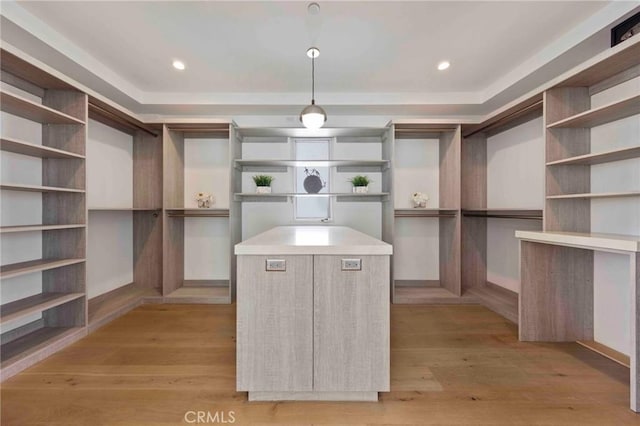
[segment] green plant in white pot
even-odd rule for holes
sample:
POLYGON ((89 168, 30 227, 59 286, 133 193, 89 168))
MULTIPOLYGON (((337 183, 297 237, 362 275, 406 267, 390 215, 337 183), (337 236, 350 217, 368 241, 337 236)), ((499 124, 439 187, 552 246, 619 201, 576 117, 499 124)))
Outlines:
POLYGON ((371 181, 369 177, 364 175, 357 175, 349 180, 352 184, 354 193, 368 193, 368 186, 371 181))
POLYGON ((274 179, 272 176, 266 175, 257 175, 252 177, 256 186, 256 193, 261 194, 266 194, 271 193, 271 184, 274 179))

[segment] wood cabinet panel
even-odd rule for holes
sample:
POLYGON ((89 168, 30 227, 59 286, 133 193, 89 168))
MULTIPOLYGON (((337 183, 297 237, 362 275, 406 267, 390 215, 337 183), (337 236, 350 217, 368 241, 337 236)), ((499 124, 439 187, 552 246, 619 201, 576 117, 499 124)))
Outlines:
POLYGON ((313 384, 313 317, 312 313, 313 301, 313 261, 311 255, 303 256, 274 256, 286 261, 286 271, 266 271, 266 260, 269 256, 238 256, 237 292, 238 296, 237 311, 237 391, 311 391, 313 384))
POLYGON ((389 315, 389 256, 347 256, 360 258, 362 262, 362 271, 342 271, 341 259, 346 256, 325 256, 315 255, 314 263, 314 391, 389 391, 389 383, 390 322, 389 315))

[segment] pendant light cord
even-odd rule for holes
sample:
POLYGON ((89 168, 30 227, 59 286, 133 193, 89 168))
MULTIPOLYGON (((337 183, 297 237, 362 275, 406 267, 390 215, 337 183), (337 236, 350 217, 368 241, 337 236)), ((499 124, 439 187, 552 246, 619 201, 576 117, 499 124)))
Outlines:
POLYGON ((312 105, 316 104, 315 103, 315 65, 314 67, 315 61, 315 55, 316 54, 312 55, 312 105))

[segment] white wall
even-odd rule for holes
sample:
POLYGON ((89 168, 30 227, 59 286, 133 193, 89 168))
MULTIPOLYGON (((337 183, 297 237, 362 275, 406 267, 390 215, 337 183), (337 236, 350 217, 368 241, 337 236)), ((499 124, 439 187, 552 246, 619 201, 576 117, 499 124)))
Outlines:
POLYGON ((94 207, 129 208, 133 206, 133 137, 120 131, 93 120, 89 120, 88 131, 88 137, 86 149, 87 185, 87 204, 90 208, 94 207))
MULTIPOLYGON (((439 139, 396 139, 395 144, 394 195, 395 208, 412 208, 411 195, 415 192, 422 192, 429 197, 427 208, 439 208, 439 139)), ((439 218, 396 218, 394 233, 394 277, 398 280, 439 280, 439 218)))
MULTIPOLYGON (((213 208, 229 208, 229 139, 205 139, 185 138, 184 159, 185 168, 184 206, 188 208, 197 208, 195 197, 196 193, 200 192, 211 193, 214 197, 213 208)), ((230 249, 229 222, 227 218, 185 218, 184 280, 222 280, 229 279, 230 249)))
MULTIPOLYGON (((542 117, 539 117, 492 136, 487 139, 487 208, 509 208, 542 209, 544 204, 544 174, 545 170, 543 124, 542 117)), ((542 230, 542 221, 499 219, 487 219, 487 281, 516 292, 520 291, 519 243, 515 236, 515 230, 542 230)))
MULTIPOLYGON (((630 354, 630 333, 629 324, 630 306, 629 261, 626 255, 596 252, 594 259, 594 334, 595 340, 625 354, 630 354)), ((640 197, 591 200, 591 231, 595 232, 640 235, 640 197)), ((591 166, 591 192, 634 191, 640 190, 640 158, 591 166)), ((640 145, 640 114, 593 128, 591 132, 591 152, 600 152, 613 149, 640 145)), ((592 107, 596 107, 640 93, 640 78, 636 78, 596 95, 592 96, 592 107)))
MULTIPOLYGON (((88 137, 86 149, 87 177, 87 203, 90 208, 131 208, 133 204, 133 136, 90 119, 88 127, 88 137)), ((127 211, 90 211, 89 216, 87 234, 87 294, 89 299, 133 282, 133 220, 132 213, 127 211)))
POLYGON ((87 292, 89 299, 133 282, 133 229, 132 212, 121 211, 115 212, 110 211, 106 212, 91 212, 88 221, 87 268, 87 292))
MULTIPOLYGON (((0 222, 2 226, 42 224, 42 198, 41 193, 9 191, 1 191, 0 202, 0 222)), ((0 234, 0 262, 3 265, 42 258, 42 244, 41 231, 15 234, 0 234)), ((1 182, 42 185, 42 163, 41 159, 0 151, 0 178, 1 182)), ((40 293, 42 289, 42 273, 34 273, 18 277, 0 280, 0 300, 2 304, 40 293)), ((26 141, 36 144, 42 144, 42 128, 40 124, 5 113, 0 113, 0 132, 2 136, 26 141)), ((40 313, 3 325, 2 333, 42 318, 40 313)), ((2 89, 40 103, 40 99, 30 94, 2 83, 2 89)))

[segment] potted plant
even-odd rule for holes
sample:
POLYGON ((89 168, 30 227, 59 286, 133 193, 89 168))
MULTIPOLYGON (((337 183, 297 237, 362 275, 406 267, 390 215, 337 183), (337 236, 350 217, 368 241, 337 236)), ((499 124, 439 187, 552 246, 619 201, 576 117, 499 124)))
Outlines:
POLYGON ((257 175, 252 177, 256 185, 256 193, 261 194, 266 194, 271 193, 271 184, 274 179, 272 176, 266 175, 257 175))
POLYGON ((368 193, 368 186, 371 181, 369 177, 362 175, 357 175, 349 180, 353 184, 353 193, 368 193))

